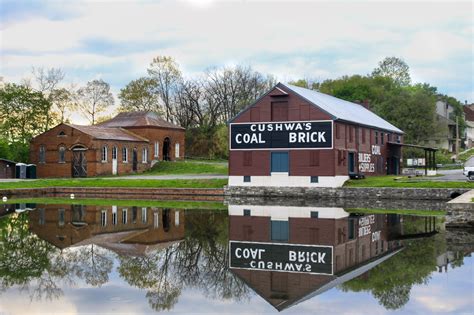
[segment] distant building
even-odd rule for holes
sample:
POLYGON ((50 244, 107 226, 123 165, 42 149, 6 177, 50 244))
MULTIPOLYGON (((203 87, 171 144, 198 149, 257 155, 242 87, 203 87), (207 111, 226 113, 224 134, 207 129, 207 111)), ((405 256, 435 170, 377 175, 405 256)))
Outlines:
POLYGON ((472 148, 474 147, 474 104, 470 104, 472 105, 467 105, 463 107, 464 111, 466 125, 465 134, 465 145, 467 149, 472 148))
POLYGON ((63 123, 35 137, 30 144, 30 162, 37 164, 37 177, 86 177, 99 175, 122 174, 145 171, 158 161, 163 160, 178 160, 184 158, 184 147, 185 129, 165 121, 153 112, 132 112, 130 113, 121 113, 115 117, 98 125, 90 126, 85 126, 63 123))
POLYGON ((403 132, 362 105, 350 102, 315 91, 287 84, 278 83, 260 99, 246 108, 230 121, 229 133, 229 186, 316 187, 340 187, 350 176, 369 175, 399 174, 403 132))
POLYGON ((446 150, 450 152, 455 152, 456 148, 456 121, 453 119, 454 107, 445 101, 443 100, 438 100, 436 103, 436 118, 437 124, 436 131, 432 134, 430 138, 423 142, 424 145, 446 150))

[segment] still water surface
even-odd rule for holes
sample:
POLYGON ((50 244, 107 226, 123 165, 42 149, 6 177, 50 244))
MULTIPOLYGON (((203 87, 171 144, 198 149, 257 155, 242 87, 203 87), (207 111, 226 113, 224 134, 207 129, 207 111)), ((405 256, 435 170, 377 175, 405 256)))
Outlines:
POLYGON ((150 207, 72 205, 62 204, 2 205, 0 211, 0 314, 84 314, 225 313, 345 314, 473 314, 474 286, 472 252, 474 248, 473 231, 444 229, 443 218, 389 214, 367 214, 338 207, 258 205, 240 203, 223 210, 182 209, 150 207), (21 211, 27 205, 31 210, 21 211))

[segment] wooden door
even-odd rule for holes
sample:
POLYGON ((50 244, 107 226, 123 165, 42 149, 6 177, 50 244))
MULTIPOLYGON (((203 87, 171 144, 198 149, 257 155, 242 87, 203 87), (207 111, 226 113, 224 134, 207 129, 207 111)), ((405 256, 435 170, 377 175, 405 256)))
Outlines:
POLYGON ((72 169, 72 176, 75 177, 87 177, 87 166, 86 151, 84 150, 73 150, 72 169))

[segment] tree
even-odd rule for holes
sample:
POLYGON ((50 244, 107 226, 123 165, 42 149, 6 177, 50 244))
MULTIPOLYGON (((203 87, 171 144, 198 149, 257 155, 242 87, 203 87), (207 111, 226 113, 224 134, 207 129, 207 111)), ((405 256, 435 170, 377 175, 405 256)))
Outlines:
POLYGON ((75 102, 74 98, 75 98, 74 94, 68 90, 64 88, 60 88, 52 91, 50 97, 52 103, 59 112, 59 119, 61 123, 65 122, 67 118, 67 111, 71 110, 75 108, 75 102))
MULTIPOLYGON (((32 72, 36 82, 39 90, 51 104, 56 104, 56 97, 62 98, 64 95, 55 92, 58 87, 58 84, 64 79, 65 75, 61 68, 50 68, 45 70, 45 69, 41 67, 39 68, 33 68, 32 72)), ((54 111, 55 107, 50 107, 46 115, 46 121, 44 131, 48 130, 50 126, 55 124, 57 120, 57 115, 54 111)), ((57 100, 60 102, 62 100, 57 100)))
POLYGON ((112 93, 110 92, 110 88, 109 84, 100 79, 101 80, 97 80, 89 81, 86 86, 79 89, 78 92, 78 107, 82 114, 90 121, 93 126, 96 121, 98 115, 104 112, 111 106, 114 104, 114 99, 112 93))
POLYGON ((20 142, 18 143, 28 144, 30 139, 45 130, 47 124, 49 111, 51 107, 51 103, 45 99, 42 92, 34 91, 30 88, 25 86, 8 83, 0 90, 0 133, 9 143, 20 142))
POLYGON ((173 58, 168 56, 157 56, 152 61, 147 71, 151 78, 155 80, 156 84, 156 93, 160 98, 165 109, 165 119, 168 121, 172 121, 173 117, 173 102, 177 87, 179 83, 182 79, 182 75, 179 66, 173 58))
POLYGON ((381 76, 388 77, 392 78, 395 82, 401 86, 407 86, 410 84, 411 80, 409 72, 409 67, 402 59, 395 57, 387 57, 380 62, 378 67, 373 70, 372 76, 381 76))
POLYGON ((157 83, 155 79, 144 77, 135 80, 133 80, 127 84, 124 88, 120 90, 118 97, 120 100, 120 111, 153 111, 158 113, 162 113, 162 108, 160 104, 160 96, 156 93, 157 83))

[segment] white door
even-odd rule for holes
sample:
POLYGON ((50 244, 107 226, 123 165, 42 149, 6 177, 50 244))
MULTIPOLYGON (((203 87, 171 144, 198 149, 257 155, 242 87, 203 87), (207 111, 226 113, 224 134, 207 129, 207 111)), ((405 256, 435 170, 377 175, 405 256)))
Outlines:
POLYGON ((116 175, 118 170, 117 155, 117 147, 114 146, 112 150, 112 174, 115 175, 116 175))

